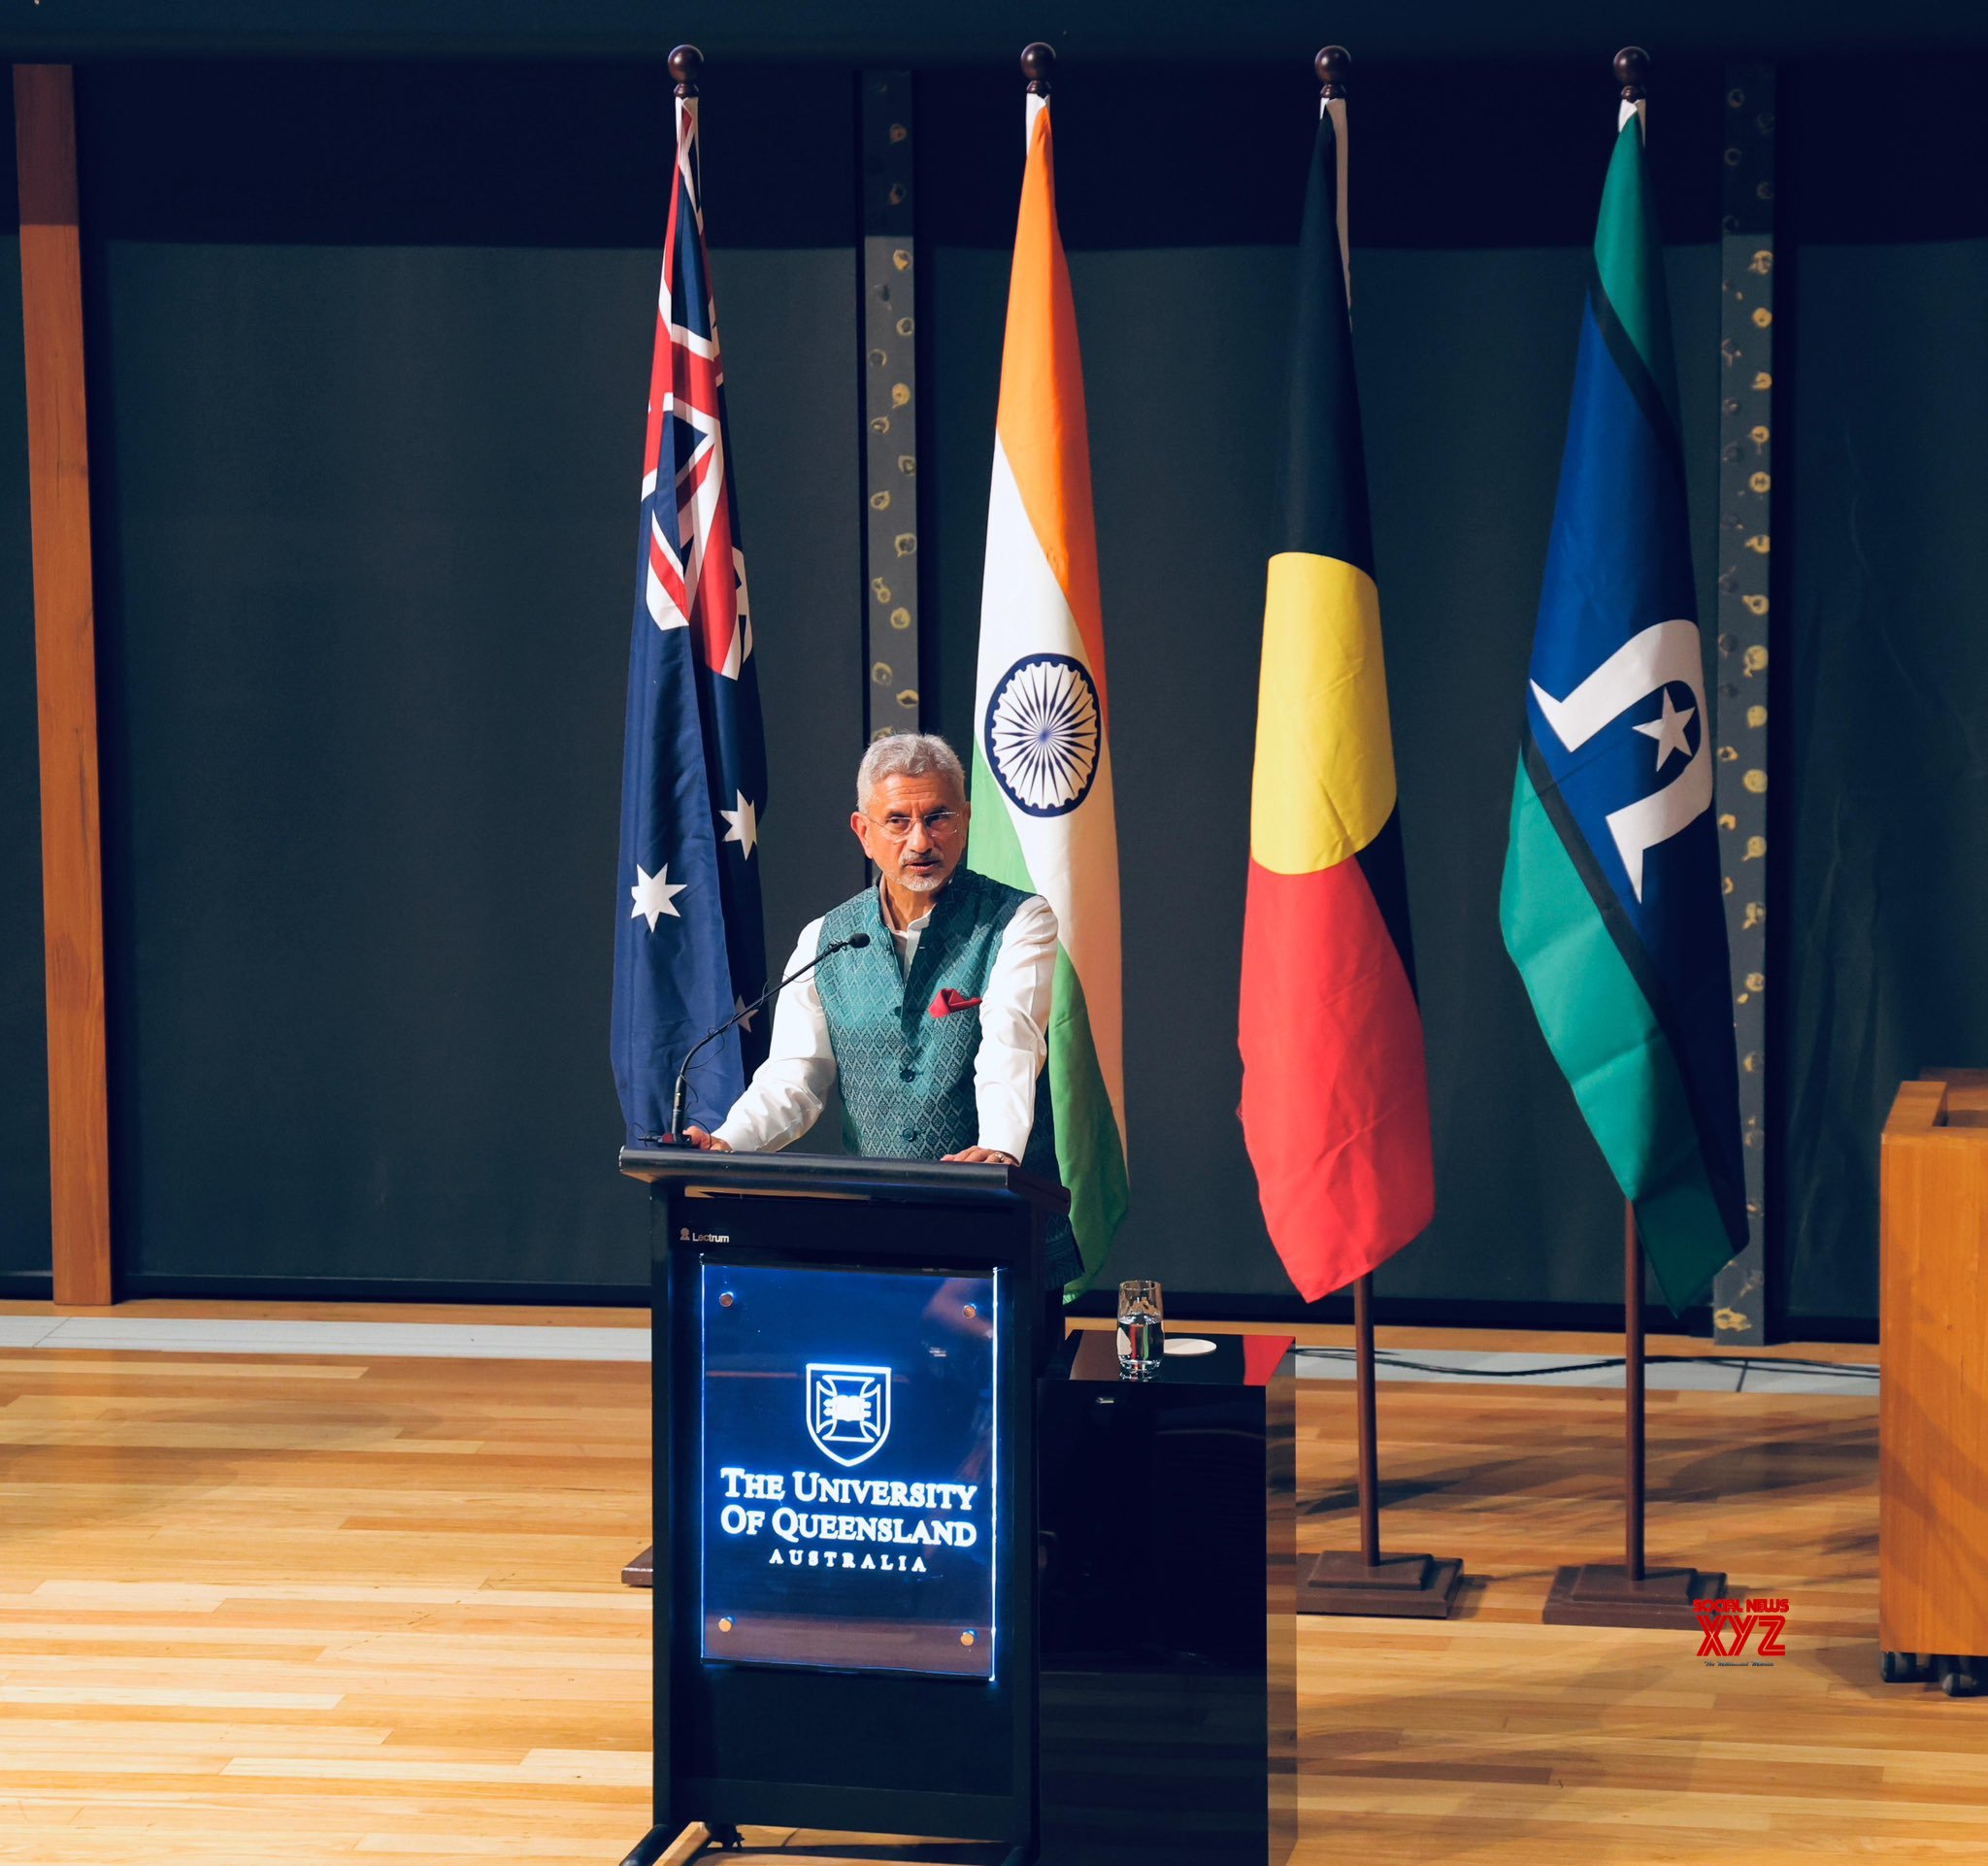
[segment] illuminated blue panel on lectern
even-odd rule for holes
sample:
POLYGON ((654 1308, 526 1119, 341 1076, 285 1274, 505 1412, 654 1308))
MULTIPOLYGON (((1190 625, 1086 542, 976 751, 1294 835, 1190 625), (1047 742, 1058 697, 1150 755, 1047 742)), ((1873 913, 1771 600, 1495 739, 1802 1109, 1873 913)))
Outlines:
POLYGON ((702 1656, 708 1661, 949 1675, 984 1681, 995 1677, 995 1278, 730 1264, 701 1259, 702 1656))

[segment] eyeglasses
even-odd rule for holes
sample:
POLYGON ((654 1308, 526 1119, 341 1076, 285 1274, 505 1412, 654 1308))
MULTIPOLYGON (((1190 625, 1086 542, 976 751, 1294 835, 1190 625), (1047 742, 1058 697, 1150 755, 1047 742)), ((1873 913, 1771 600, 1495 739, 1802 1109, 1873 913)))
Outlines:
POLYGON ((944 841, 960 829, 963 819, 959 813, 944 807, 917 817, 894 811, 882 818, 865 816, 889 841, 896 843, 908 840, 915 824, 922 824, 929 839, 936 843, 944 841))

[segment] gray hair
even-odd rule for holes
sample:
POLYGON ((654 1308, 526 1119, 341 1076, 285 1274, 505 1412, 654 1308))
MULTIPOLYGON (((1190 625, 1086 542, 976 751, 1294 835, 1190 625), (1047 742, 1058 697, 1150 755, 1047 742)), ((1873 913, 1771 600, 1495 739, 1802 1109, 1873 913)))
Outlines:
POLYGON ((869 799, 881 781, 894 776, 915 777, 939 774, 951 780, 964 799, 967 786, 960 757, 943 738, 929 734, 898 733, 880 737, 871 744, 860 762, 856 778, 857 810, 866 812, 869 799))

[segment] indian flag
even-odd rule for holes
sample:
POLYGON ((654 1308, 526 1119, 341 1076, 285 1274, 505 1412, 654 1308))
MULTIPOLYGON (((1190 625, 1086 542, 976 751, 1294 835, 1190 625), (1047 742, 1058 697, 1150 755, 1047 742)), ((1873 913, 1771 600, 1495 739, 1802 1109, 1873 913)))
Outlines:
POLYGON ((1026 161, 1007 317, 991 489, 978 656, 972 771, 973 831, 968 863, 981 874, 1045 897, 1057 916, 1061 938, 1047 1056, 1060 1173, 1072 1199, 1071 1220, 1083 1266, 1079 1290, 1096 1279, 1127 1207, 1118 870, 1106 672, 1081 369, 1070 282, 1056 219, 1050 114, 1046 97, 1030 96, 1026 161))

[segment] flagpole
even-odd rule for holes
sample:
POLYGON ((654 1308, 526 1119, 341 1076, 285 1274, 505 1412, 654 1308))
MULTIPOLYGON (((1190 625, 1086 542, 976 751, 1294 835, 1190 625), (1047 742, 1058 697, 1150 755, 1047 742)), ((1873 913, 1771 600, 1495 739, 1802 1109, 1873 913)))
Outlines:
POLYGON ((1358 1430, 1358 1486, 1362 1558, 1367 1569, 1374 1570, 1380 1566, 1377 1484, 1377 1420, 1371 1273, 1364 1273, 1354 1283, 1354 1292, 1358 1430))
MULTIPOLYGON (((738 1829, 725 1824, 692 1821, 673 1832, 669 1824, 655 1824, 624 1858, 620 1866, 675 1866, 690 1860, 713 1845, 723 1847, 739 1845, 738 1829)), ((703 55, 698 48, 685 44, 674 48, 666 65, 674 82, 673 93, 679 117, 686 107, 695 111, 703 55)), ((626 1585, 653 1587, 653 1544, 623 1567, 621 1578, 626 1585)))
POLYGON ((1625 1200, 1625 1575, 1629 1584, 1640 1584, 1644 1579, 1645 1416, 1645 1336, 1643 1303, 1643 1265, 1633 1202, 1625 1200))
MULTIPOLYGON (((1633 1201, 1624 1201, 1624 1559, 1621 1565, 1591 1563, 1558 1568, 1541 1617, 1546 1624, 1696 1628, 1699 1624, 1693 1603, 1727 1594, 1727 1574, 1686 1567, 1650 1570, 1645 1562, 1645 1509, 1646 1493, 1644 1264, 1633 1201)), ((1643 48, 1622 48, 1611 63, 1619 86, 1618 134, 1634 116, 1646 136, 1646 83, 1651 59, 1643 48)))
MULTIPOLYGON (((1353 1283, 1355 1352, 1358 1508, 1364 1583, 1373 1583, 1381 1566, 1377 1464, 1377 1404, 1372 1297, 1372 1272, 1360 1275, 1353 1283)), ((1350 312, 1350 253, 1348 205, 1349 144, 1346 100, 1351 62, 1347 50, 1333 44, 1317 51, 1312 65, 1320 85, 1320 112, 1332 118, 1337 153, 1336 217, 1345 293, 1350 312)), ((1460 1562, 1447 1586, 1438 1589, 1441 1616, 1446 1616, 1460 1573, 1460 1562)), ((1425 1566, 1418 1597, 1428 1590, 1429 1571, 1425 1566)))
POLYGON ((1056 56, 1053 47, 1042 42, 1031 42, 1020 54, 1020 66, 1026 81, 1025 95, 1031 97, 1048 97, 1056 56))
MULTIPOLYGON (((704 58, 701 49, 684 43, 674 48, 667 60, 667 68, 673 81, 673 96, 677 100, 674 109, 679 113, 685 103, 694 103, 699 94, 698 82, 704 58)), ((621 1570, 621 1580, 627 1586, 653 1587, 653 1547, 652 1543, 626 1563, 621 1570)), ((673 141, 673 161, 677 158, 673 141)), ((672 1132, 677 1131, 673 1120, 672 1132)))
POLYGON ((1313 67, 1320 85, 1320 112, 1332 117, 1338 150, 1337 221, 1347 300, 1350 307, 1350 246, 1347 188, 1349 147, 1346 100, 1351 62, 1350 53, 1342 46, 1333 45, 1321 49, 1314 56, 1313 67))
POLYGON ((1037 114, 1046 106, 1050 93, 1056 56, 1054 48, 1043 42, 1031 42, 1020 54, 1020 67, 1026 81, 1024 92, 1024 147, 1026 150, 1037 114))
MULTIPOLYGON (((1448 1617, 1461 1579, 1461 1560, 1415 1553, 1383 1560, 1380 1549, 1377 1458, 1377 1408, 1371 1273, 1364 1273, 1353 1282, 1358 1507, 1360 1557, 1331 1549, 1320 1554, 1299 1591, 1299 1612, 1379 1616, 1448 1617)), ((1336 207, 1342 277, 1350 306, 1350 272, 1347 205, 1347 89, 1352 60, 1345 47, 1331 45, 1316 52, 1312 65, 1320 86, 1319 110, 1332 120, 1337 165, 1336 207)))

